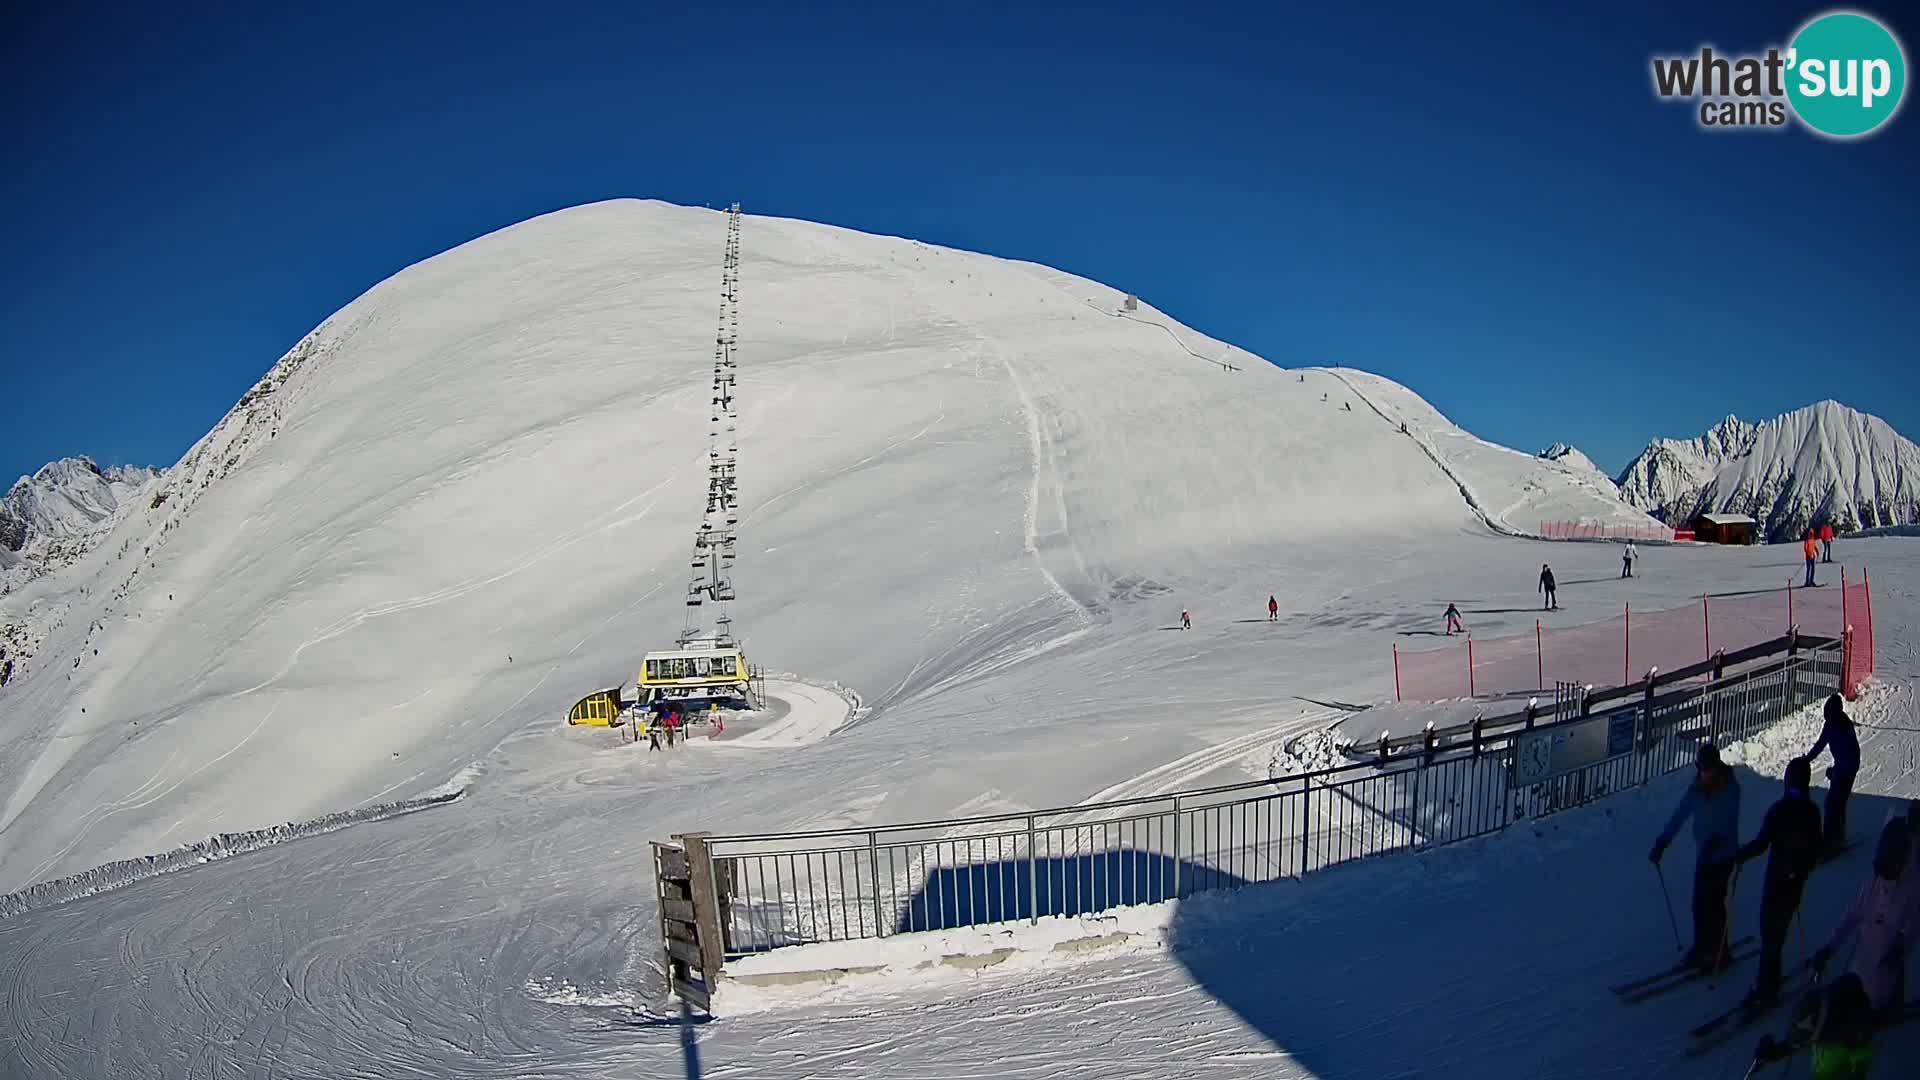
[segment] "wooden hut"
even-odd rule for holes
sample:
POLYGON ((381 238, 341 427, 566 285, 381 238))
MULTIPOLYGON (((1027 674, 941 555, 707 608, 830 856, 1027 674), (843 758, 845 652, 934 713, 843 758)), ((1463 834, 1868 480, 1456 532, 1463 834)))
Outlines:
POLYGON ((1749 545, 1755 542, 1757 523, 1754 518, 1743 514, 1704 513, 1697 516, 1692 523, 1696 539, 1702 542, 1735 545, 1749 545))

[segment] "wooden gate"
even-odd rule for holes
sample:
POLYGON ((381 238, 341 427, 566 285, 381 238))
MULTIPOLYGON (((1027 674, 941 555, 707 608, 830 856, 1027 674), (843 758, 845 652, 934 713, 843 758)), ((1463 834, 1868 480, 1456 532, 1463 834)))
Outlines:
POLYGON ((711 1014, 711 999, 722 969, 725 950, 722 910, 726 902, 723 882, 716 876, 705 833, 677 834, 671 842, 653 842, 661 939, 665 952, 670 992, 684 1001, 711 1014))

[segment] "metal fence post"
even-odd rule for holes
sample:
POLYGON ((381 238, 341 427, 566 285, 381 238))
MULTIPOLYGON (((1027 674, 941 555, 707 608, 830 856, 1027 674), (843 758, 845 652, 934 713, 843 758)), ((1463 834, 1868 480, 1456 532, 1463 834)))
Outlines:
MULTIPOLYGON (((1418 822, 1420 806, 1420 797, 1421 777, 1427 766, 1427 756, 1423 754, 1414 772, 1413 788, 1409 819, 1410 847, 1418 848, 1419 835, 1418 822)), ((1429 736, 1431 736, 1431 721, 1429 727, 1429 736)))
POLYGON ((1180 898, 1181 880, 1181 797, 1176 795, 1172 801, 1172 869, 1173 883, 1171 900, 1180 898))
POLYGON ((1312 778, 1310 772, 1302 776, 1300 825, 1302 854, 1299 874, 1302 878, 1309 871, 1310 849, 1310 818, 1312 778))
POLYGON ((1036 845, 1035 816, 1029 813, 1027 821, 1028 863, 1029 877, 1028 892, 1031 915, 1030 924, 1037 924, 1039 914, 1036 845))
POLYGON ((886 932, 883 921, 883 912, 882 893, 880 885, 878 861, 877 833, 873 831, 867 833, 870 876, 874 888, 873 911, 876 938, 884 936, 886 932))

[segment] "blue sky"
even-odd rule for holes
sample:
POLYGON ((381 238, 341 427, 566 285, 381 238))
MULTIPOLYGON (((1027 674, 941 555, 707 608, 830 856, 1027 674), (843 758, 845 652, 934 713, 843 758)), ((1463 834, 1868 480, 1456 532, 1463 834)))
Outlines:
MULTIPOLYGON (((14 5, 0 34, 0 115, 8 164, 0 173, 6 254, 0 273, 0 475, 13 476, 73 452, 112 462, 172 464, 294 340, 357 294, 407 264, 539 212, 614 196, 724 204, 1043 262, 1135 292, 1189 324, 1287 365, 1346 363, 1402 380, 1476 434, 1532 451, 1563 438, 1616 470, 1652 435, 1694 435, 1730 411, 1752 420, 1833 396, 1920 437, 1920 200, 1913 195, 1920 117, 1910 104, 1881 135, 1846 144, 1788 132, 1703 133, 1686 107, 1653 100, 1649 56, 1782 44, 1816 5, 1672 3, 1543 14, 1540 5, 1338 5, 1306 14, 1267 5, 591 5, 248 5, 14 5)), ((1913 58, 1918 28, 1894 23, 1913 58)))

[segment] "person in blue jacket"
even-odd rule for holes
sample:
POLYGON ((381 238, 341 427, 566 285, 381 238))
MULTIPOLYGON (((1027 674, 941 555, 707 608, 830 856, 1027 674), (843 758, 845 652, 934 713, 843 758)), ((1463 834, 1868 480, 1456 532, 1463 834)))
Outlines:
POLYGON ((1824 723, 1818 740, 1806 756, 1810 761, 1818 757, 1823 750, 1832 747, 1833 765, 1827 772, 1829 789, 1825 804, 1824 822, 1825 850, 1828 856, 1835 854, 1846 844, 1846 808, 1860 765, 1860 749, 1854 725, 1845 712, 1842 696, 1834 693, 1826 700, 1824 723))
POLYGON ((1653 845, 1649 858, 1657 866, 1680 827, 1691 817, 1696 850, 1692 903, 1694 942, 1682 961, 1710 972, 1724 967, 1727 960, 1728 888, 1739 846, 1740 789, 1731 769, 1721 761, 1716 748, 1710 743, 1701 745, 1696 758, 1696 777, 1653 845))

